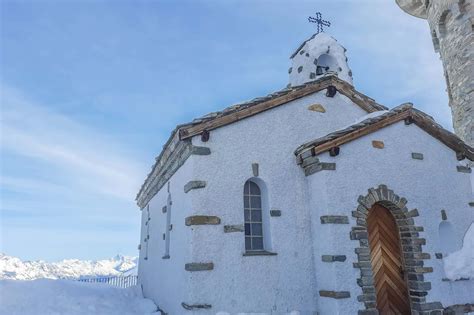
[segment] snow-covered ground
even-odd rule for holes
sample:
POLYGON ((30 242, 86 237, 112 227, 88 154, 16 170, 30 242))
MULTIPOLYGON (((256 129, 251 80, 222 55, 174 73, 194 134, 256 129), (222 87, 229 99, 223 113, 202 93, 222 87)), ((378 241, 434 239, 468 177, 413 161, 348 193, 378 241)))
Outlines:
POLYGON ((157 307, 151 300, 143 298, 140 288, 136 286, 125 289, 117 288, 103 284, 93 284, 67 280, 38 279, 30 281, 6 280, 0 280, 0 315, 14 315, 61 314, 74 315, 78 314, 101 315, 133 315, 156 314, 157 307))
POLYGON ((461 249, 448 255, 448 256, 444 258, 444 268, 446 277, 451 280, 468 279, 474 279, 474 223, 472 223, 464 236, 463 245, 461 249))
POLYGON ((51 263, 39 260, 37 261, 23 261, 18 258, 10 256, 0 253, 0 279, 30 280, 42 278, 57 279, 76 279, 82 277, 113 276, 136 274, 137 257, 124 256, 118 255, 110 259, 94 261, 88 260, 69 259, 51 263))

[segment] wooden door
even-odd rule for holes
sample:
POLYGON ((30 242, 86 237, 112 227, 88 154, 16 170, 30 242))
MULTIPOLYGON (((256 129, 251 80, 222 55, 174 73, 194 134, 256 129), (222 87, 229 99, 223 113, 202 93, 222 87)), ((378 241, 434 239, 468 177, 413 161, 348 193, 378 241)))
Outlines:
POLYGON ((376 295, 376 306, 380 314, 384 315, 391 314, 411 314, 407 286, 403 270, 403 261, 398 230, 395 220, 389 210, 382 206, 378 205, 374 205, 370 210, 367 220, 367 224, 371 257, 371 264, 373 272, 374 283, 376 295))

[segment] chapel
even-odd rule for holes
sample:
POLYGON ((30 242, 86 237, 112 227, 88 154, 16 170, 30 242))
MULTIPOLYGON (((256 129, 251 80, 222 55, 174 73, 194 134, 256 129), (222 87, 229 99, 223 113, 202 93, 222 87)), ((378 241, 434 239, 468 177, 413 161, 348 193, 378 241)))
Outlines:
POLYGON ((345 47, 327 33, 318 32, 306 40, 290 55, 289 86, 271 94, 225 108, 176 127, 157 158, 137 196, 142 219, 139 253, 139 282, 146 297, 154 300, 164 314, 236 314, 241 313, 294 314, 441 314, 449 310, 466 309, 474 303, 472 279, 447 280, 443 268, 443 257, 461 248, 464 234, 473 221, 474 201, 472 190, 470 161, 474 161, 474 149, 453 133, 440 126, 431 116, 406 103, 390 109, 355 89, 345 47))

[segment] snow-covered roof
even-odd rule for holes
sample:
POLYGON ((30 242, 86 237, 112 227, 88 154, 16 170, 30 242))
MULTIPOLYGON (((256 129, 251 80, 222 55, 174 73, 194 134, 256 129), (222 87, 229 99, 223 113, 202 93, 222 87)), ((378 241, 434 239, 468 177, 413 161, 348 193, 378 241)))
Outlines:
POLYGON ((440 141, 457 153, 459 159, 467 158, 474 162, 474 149, 465 143, 458 137, 435 122, 432 117, 419 110, 415 109, 411 103, 406 103, 396 107, 389 111, 382 112, 379 114, 374 113, 363 120, 345 128, 338 130, 327 135, 304 144, 297 148, 295 154, 298 158, 299 164, 308 155, 316 155, 328 151, 333 148, 344 144, 400 121, 405 120, 409 123, 415 124, 440 141))
POLYGON ((329 75, 314 81, 297 86, 288 87, 282 90, 277 91, 263 97, 258 97, 250 101, 230 106, 221 111, 210 113, 185 124, 178 125, 173 131, 170 137, 163 147, 162 151, 158 157, 146 179, 139 191, 136 198, 139 207, 143 208, 146 204, 162 186, 170 176, 175 173, 169 169, 170 161, 174 160, 190 150, 183 145, 183 141, 188 140, 194 136, 241 120, 252 116, 275 107, 283 105, 294 100, 328 88, 330 86, 334 86, 338 92, 345 96, 368 113, 388 109, 369 97, 355 90, 353 86, 335 76, 329 75))

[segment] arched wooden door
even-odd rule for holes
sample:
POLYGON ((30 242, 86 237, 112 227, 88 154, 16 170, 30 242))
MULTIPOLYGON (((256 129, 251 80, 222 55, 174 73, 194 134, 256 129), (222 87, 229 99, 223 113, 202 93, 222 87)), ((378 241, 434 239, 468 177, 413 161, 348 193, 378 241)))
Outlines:
POLYGON ((381 315, 396 314, 411 314, 407 285, 404 274, 403 261, 401 248, 398 230, 396 222, 390 211, 381 205, 375 204, 369 211, 367 219, 367 225, 371 258, 371 264, 373 272, 374 284, 376 296, 376 305, 377 309, 381 315))

